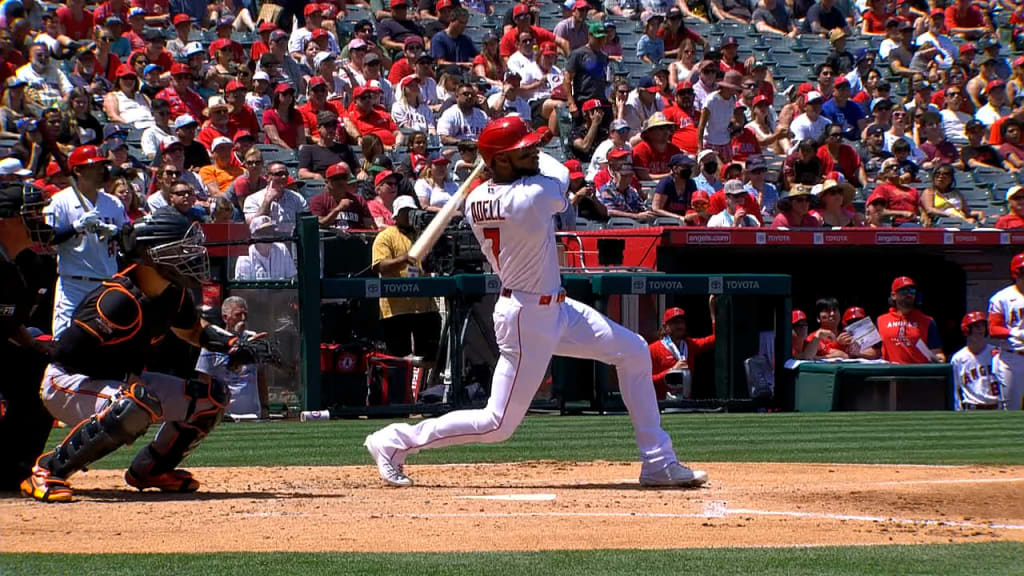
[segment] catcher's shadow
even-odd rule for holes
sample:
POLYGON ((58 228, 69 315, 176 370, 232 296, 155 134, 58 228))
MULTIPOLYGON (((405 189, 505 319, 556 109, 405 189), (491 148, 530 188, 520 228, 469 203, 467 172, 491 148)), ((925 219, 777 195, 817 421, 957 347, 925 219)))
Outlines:
POLYGON ((249 500, 271 500, 296 497, 294 494, 279 494, 271 492, 228 492, 198 491, 189 493, 171 492, 163 492, 155 490, 140 491, 130 488, 123 489, 109 489, 77 490, 75 494, 76 500, 87 501, 116 502, 126 503, 135 502, 197 501, 211 501, 244 499, 249 500))

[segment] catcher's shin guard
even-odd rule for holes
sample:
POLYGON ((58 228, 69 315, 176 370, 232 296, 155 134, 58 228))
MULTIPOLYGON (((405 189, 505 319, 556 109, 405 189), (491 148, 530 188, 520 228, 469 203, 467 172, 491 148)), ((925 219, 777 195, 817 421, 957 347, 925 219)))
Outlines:
POLYGON ((185 385, 185 393, 191 399, 185 422, 167 422, 161 427, 153 441, 136 455, 129 469, 130 474, 139 480, 172 472, 175 468, 216 425, 220 420, 230 398, 230 391, 224 383, 214 378, 209 386, 198 380, 186 380, 185 385))
POLYGON ((37 465, 46 469, 52 477, 66 478, 126 444, 130 444, 145 433, 151 423, 160 419, 162 412, 159 398, 146 390, 143 384, 135 383, 124 390, 101 412, 78 424, 54 450, 40 457, 37 465))

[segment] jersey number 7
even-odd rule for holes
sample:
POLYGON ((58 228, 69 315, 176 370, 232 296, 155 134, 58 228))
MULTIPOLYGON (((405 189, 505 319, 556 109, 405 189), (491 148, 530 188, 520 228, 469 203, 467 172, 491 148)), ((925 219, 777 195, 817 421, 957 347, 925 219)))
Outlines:
POLYGON ((483 237, 489 242, 491 251, 492 251, 496 268, 499 266, 500 238, 500 228, 483 228, 483 237))

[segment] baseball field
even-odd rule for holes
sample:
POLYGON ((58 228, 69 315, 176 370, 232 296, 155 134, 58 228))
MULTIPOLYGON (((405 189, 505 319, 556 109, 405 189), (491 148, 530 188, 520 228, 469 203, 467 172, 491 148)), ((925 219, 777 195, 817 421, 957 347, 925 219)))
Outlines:
MULTIPOLYGON (((0 574, 241 574, 587 574, 979 574, 1024 573, 1024 413, 973 413, 695 414, 664 415, 664 423, 684 461, 709 472, 710 484, 698 490, 642 490, 628 416, 529 416, 512 440, 498 445, 465 446, 425 452, 411 459, 407 470, 419 485, 410 489, 385 488, 361 445, 365 435, 387 423, 379 420, 223 424, 186 462, 204 486, 196 494, 178 495, 131 491, 119 476, 135 450, 122 449, 75 478, 76 503, 46 505, 9 495, 0 496, 0 574)), ((64 433, 55 429, 51 444, 64 433)))

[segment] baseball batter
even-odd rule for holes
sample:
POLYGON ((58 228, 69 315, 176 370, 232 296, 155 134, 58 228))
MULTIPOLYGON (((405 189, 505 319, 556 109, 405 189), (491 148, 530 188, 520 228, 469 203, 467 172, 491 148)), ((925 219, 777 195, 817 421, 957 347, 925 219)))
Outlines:
POLYGON ((1010 266, 1010 271, 1013 283, 994 294, 989 300, 988 319, 990 338, 1001 340, 999 357, 995 364, 995 376, 1003 383, 1006 408, 1010 410, 1021 410, 1024 402, 1024 273, 1024 252, 1013 257, 1010 266))
POLYGON ((216 379, 205 382, 143 371, 154 342, 172 333, 179 338, 208 350, 227 353, 236 367, 255 361, 241 338, 216 326, 202 326, 187 288, 206 277, 208 263, 201 232, 174 208, 164 207, 126 231, 121 239, 126 258, 135 263, 88 294, 78 307, 43 376, 40 395, 52 416, 76 425, 54 450, 39 457, 30 477, 20 484, 23 494, 44 502, 69 502, 73 497, 69 476, 143 435, 152 423, 163 422, 154 439, 138 452, 125 474, 126 483, 139 489, 152 488, 174 492, 192 492, 200 486, 189 472, 176 467, 219 421, 231 394, 226 384, 216 379))
POLYGON ((54 243, 57 251, 58 277, 55 290, 52 332, 54 338, 58 340, 70 324, 73 311, 86 295, 118 271, 116 237, 122 226, 128 220, 123 206, 119 199, 100 190, 104 181, 107 161, 94 145, 76 148, 69 156, 68 164, 73 176, 73 184, 53 195, 47 208, 48 222, 55 230, 54 243))
POLYGON ((967 345, 954 354, 950 361, 954 379, 954 410, 985 409, 995 409, 1000 407, 1002 393, 999 380, 995 377, 993 366, 999 356, 999 350, 986 342, 987 332, 986 318, 984 313, 977 311, 966 313, 961 322, 961 329, 967 340, 967 345))
POLYGON ((647 344, 642 338, 581 303, 567 298, 561 287, 552 216, 567 208, 567 178, 555 179, 541 171, 538 145, 541 138, 516 116, 491 121, 478 138, 479 151, 494 177, 468 194, 464 212, 488 260, 503 284, 493 315, 500 356, 493 375, 490 398, 485 409, 457 411, 413 425, 396 423, 366 437, 365 445, 378 466, 382 479, 393 486, 411 486, 413 482, 402 470, 407 457, 423 449, 478 442, 500 442, 510 437, 523 419, 542 380, 552 355, 594 359, 616 366, 622 396, 631 417, 642 462, 640 484, 647 486, 699 486, 707 481, 706 472, 687 469, 678 462, 669 437, 661 428, 647 344))

